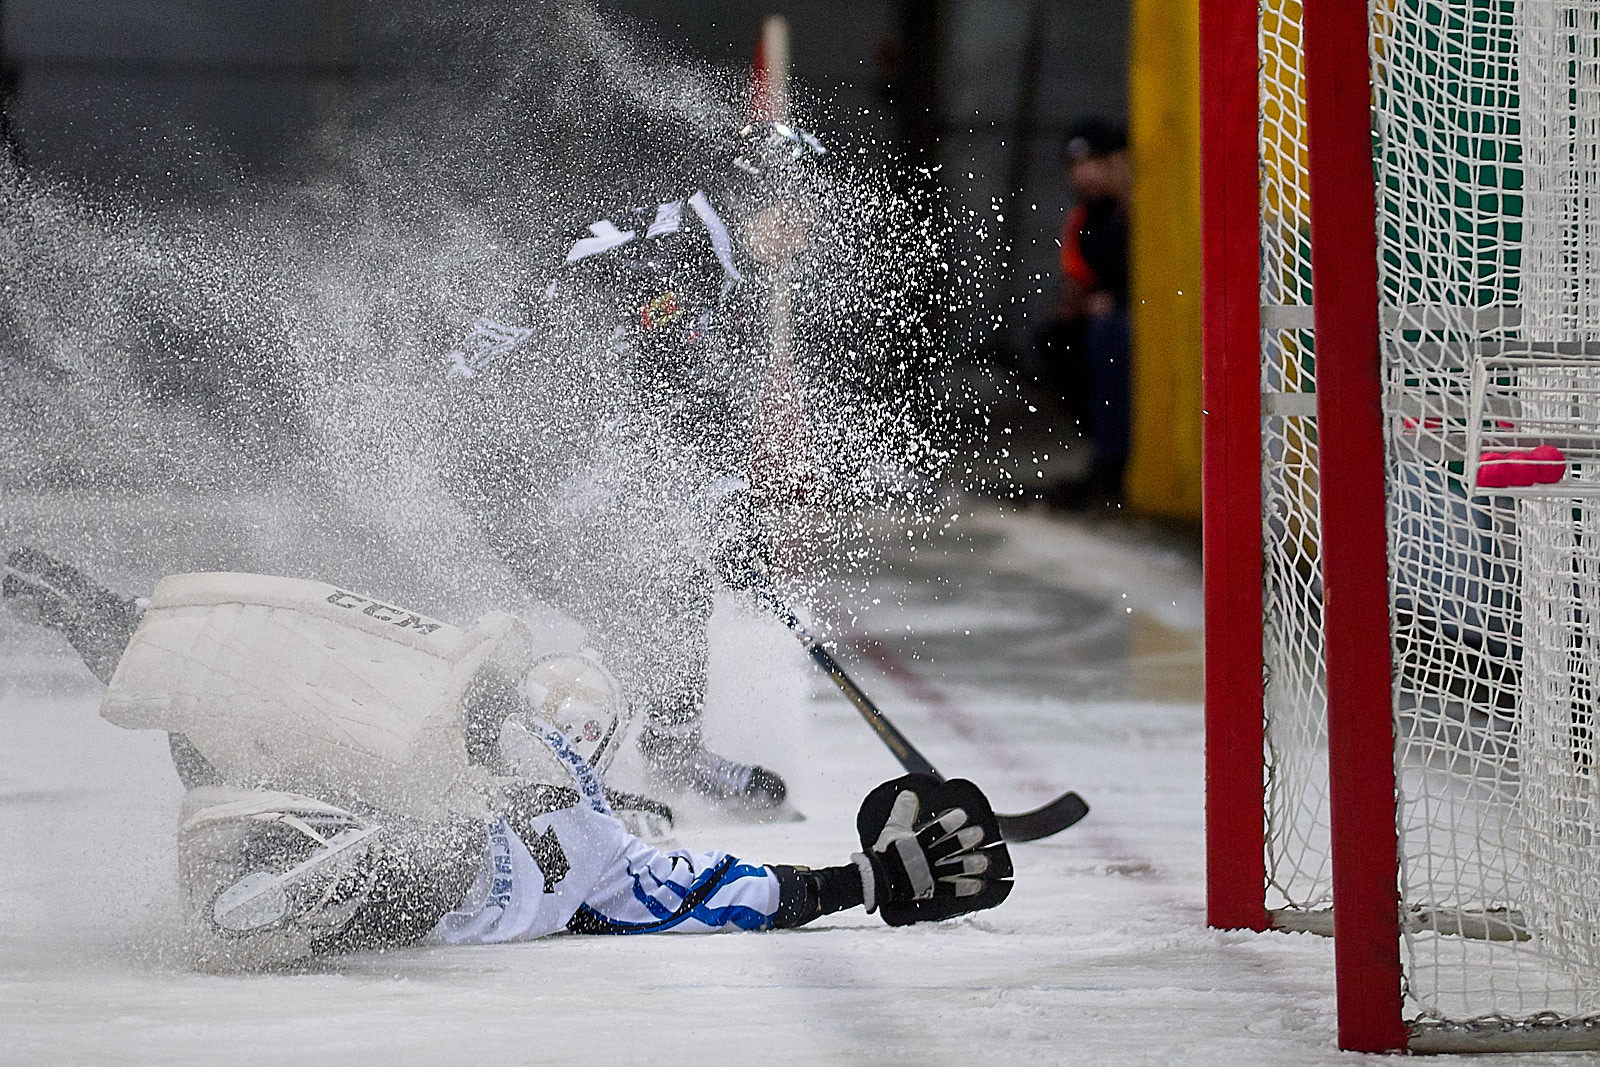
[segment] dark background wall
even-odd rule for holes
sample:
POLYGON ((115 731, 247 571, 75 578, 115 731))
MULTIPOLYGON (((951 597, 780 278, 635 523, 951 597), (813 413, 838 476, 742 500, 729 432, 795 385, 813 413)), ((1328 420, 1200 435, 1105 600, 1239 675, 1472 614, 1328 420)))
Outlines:
MULTIPOLYGON (((779 12, 790 19, 794 75, 801 93, 818 102, 826 140, 921 158, 938 167, 934 179, 954 209, 969 220, 959 230, 956 259, 989 285, 982 313, 1003 312, 1014 326, 1032 325, 1052 296, 1057 231, 1067 203, 1058 165, 1061 134, 1076 117, 1091 114, 1125 117, 1127 0, 767 0, 607 0, 598 6, 622 14, 681 53, 727 67, 747 65, 764 16, 779 12)), ((391 7, 355 0, 0 0, 9 136, 27 167, 38 173, 146 199, 226 199, 245 182, 270 183, 303 173, 307 160, 339 158, 341 96, 366 82, 407 78, 424 62, 425 43, 379 30, 391 7)), ((506 3, 504 18, 537 17, 540 5, 506 3)))
POLYGON ((835 132, 904 153, 925 150, 940 167, 938 180, 957 212, 987 223, 982 235, 967 228, 959 233, 956 260, 988 275, 990 310, 1006 311, 1009 323, 1025 332, 1052 303, 1059 227, 1068 206, 1059 163, 1062 134, 1079 117, 1094 115, 1126 121, 1128 2, 1118 0, 770 0, 764 4, 727 0, 691 3, 613 0, 604 6, 636 18, 688 53, 724 64, 746 63, 764 16, 783 13, 791 25, 793 73, 803 87, 829 101, 835 132), (918 138, 937 137, 934 145, 916 145, 918 138), (1013 296, 1025 304, 1011 313, 1013 296))

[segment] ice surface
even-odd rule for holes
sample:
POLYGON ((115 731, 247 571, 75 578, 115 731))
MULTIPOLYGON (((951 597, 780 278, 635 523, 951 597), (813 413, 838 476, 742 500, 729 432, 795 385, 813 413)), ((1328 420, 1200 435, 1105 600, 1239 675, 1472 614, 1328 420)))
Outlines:
MULTIPOLYGON (((850 617, 942 699, 930 709, 843 645, 860 682, 945 772, 979 781, 1002 810, 1021 810, 1074 787, 1095 807, 1087 821, 1051 840, 1014 846, 1018 888, 1002 908, 953 923, 893 930, 858 912, 778 934, 608 939, 564 937, 509 947, 425 948, 341 958, 300 973, 221 978, 189 972, 177 950, 173 832, 180 791, 159 735, 123 732, 97 718, 98 686, 51 634, 0 615, 0 1059, 9 1064, 112 1063, 618 1062, 671 1057, 706 1063, 838 1063, 1326 1064, 1371 1061, 1335 1051, 1331 942, 1305 935, 1218 932, 1204 928, 1198 629, 1175 615, 1151 622, 1158 601, 1189 605, 1197 594, 1197 566, 1181 551, 1034 515, 987 514, 970 523, 963 538, 931 546, 823 624, 850 617), (1089 576, 1073 557, 1098 561, 1089 576)), ((805 823, 724 824, 690 810, 679 840, 728 847, 750 859, 822 865, 845 858, 858 797, 898 768, 780 627, 726 600, 718 608, 710 727, 715 743, 784 770, 805 823)), ((72 509, 22 506, 12 499, 0 528, 8 544, 32 535, 68 548, 73 532, 46 520, 72 509)), ((175 521, 217 511, 167 502, 175 521)), ((149 577, 128 566, 116 578, 130 586, 149 577)), ((337 565, 337 537, 327 535, 329 565, 337 565)), ((442 581, 426 596, 449 599, 442 581)), ((1569 1062, 1535 1055, 1515 1062, 1569 1062)), ((280 514, 280 535, 297 520, 280 514)))
MULTIPOLYGON (((336 959, 295 974, 220 977, 193 973, 177 945, 174 829, 181 793, 161 736, 120 731, 97 717, 99 687, 58 638, 0 615, 0 1064, 534 1062, 1256 1064, 1370 1062, 1335 1052, 1330 943, 1304 935, 1220 933, 1203 927, 1199 581, 1193 554, 1159 540, 956 500, 934 514, 940 474, 1000 466, 1018 479, 1033 465, 985 444, 989 407, 971 404, 971 438, 944 441, 925 407, 960 406, 966 383, 926 324, 928 292, 956 332, 982 326, 981 268, 938 283, 949 220, 931 203, 848 166, 801 192, 817 235, 792 280, 797 358, 806 372, 812 509, 834 523, 813 569, 844 559, 808 606, 863 685, 945 773, 975 779, 1004 811, 1027 810, 1073 787, 1094 805, 1087 821, 1055 838, 1014 847, 1018 888, 1002 908, 948 924, 891 930, 869 915, 843 914, 790 933, 697 938, 558 938, 517 946, 417 949, 336 959), (858 506, 905 505, 872 536, 858 506), (889 567, 863 585, 859 563, 887 545, 889 567)), ((438 46, 436 94, 359 102, 346 175, 207 214, 89 203, 71 191, 0 181, 5 418, 0 421, 0 550, 35 543, 134 593, 168 573, 225 568, 319 578, 458 622, 504 607, 563 643, 583 639, 570 621, 533 604, 441 494, 439 472, 472 452, 435 430, 443 355, 475 317, 551 280, 538 254, 620 203, 686 194, 743 111, 743 79, 648 56, 591 19, 507 23, 499 4, 473 7, 452 46, 407 19, 402 32, 438 46)), ((849 855, 858 799, 900 769, 780 625, 723 598, 714 621, 707 738, 716 750, 778 768, 806 822, 734 824, 680 801, 682 843, 729 848, 750 861, 832 865, 849 855)), ((582 443, 611 397, 574 372, 536 427, 582 443)), ((541 349, 556 371, 593 355, 586 343, 541 349)), ((614 768, 620 787, 640 786, 637 753, 625 747, 614 768)))

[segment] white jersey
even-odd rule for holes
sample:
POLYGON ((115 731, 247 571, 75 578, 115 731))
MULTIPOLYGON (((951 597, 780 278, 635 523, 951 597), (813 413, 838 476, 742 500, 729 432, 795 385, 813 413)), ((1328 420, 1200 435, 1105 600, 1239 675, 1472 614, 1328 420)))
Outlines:
POLYGON ((564 929, 594 887, 617 862, 631 837, 617 820, 581 805, 534 818, 519 834, 503 816, 487 827, 488 846, 483 863, 466 899, 436 925, 428 940, 449 944, 478 944, 530 940, 564 929))
POLYGON ((584 933, 704 932, 769 929, 779 904, 779 881, 770 868, 742 863, 725 852, 660 851, 633 836, 614 818, 581 805, 534 818, 519 834, 504 817, 489 825, 486 858, 465 901, 436 925, 428 940, 446 944, 483 944, 530 940, 569 928, 584 933))
POLYGON ((428 940, 448 944, 480 944, 530 940, 565 929, 588 933, 707 932, 729 929, 757 930, 770 928, 779 905, 779 880, 769 867, 745 864, 725 852, 660 851, 636 837, 609 813, 591 772, 573 754, 563 734, 535 721, 523 720, 533 728, 524 735, 542 739, 570 773, 582 799, 574 806, 534 817, 518 827, 502 816, 487 826, 488 845, 479 872, 464 901, 435 926, 428 940))

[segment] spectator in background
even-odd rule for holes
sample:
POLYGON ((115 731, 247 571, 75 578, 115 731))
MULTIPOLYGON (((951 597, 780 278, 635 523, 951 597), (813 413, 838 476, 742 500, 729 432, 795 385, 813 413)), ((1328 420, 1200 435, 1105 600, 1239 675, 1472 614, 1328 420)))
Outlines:
POLYGON ((1041 335, 1038 347, 1050 382, 1093 449, 1088 477, 1059 488, 1056 501, 1075 510, 1094 504, 1120 504, 1130 436, 1130 363, 1127 248, 1131 176, 1125 130, 1101 120, 1088 118, 1073 125, 1064 144, 1065 174, 1075 199, 1060 238, 1063 278, 1055 320, 1041 335))

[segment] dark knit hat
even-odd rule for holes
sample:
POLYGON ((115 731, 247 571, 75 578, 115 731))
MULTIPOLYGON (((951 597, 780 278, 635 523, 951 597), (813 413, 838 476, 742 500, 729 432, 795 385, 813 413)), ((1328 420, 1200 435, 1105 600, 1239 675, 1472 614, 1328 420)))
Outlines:
POLYGON ((1077 121, 1068 130, 1063 145, 1063 157, 1069 164, 1103 157, 1127 148, 1127 137, 1125 128, 1099 118, 1085 118, 1077 121))

